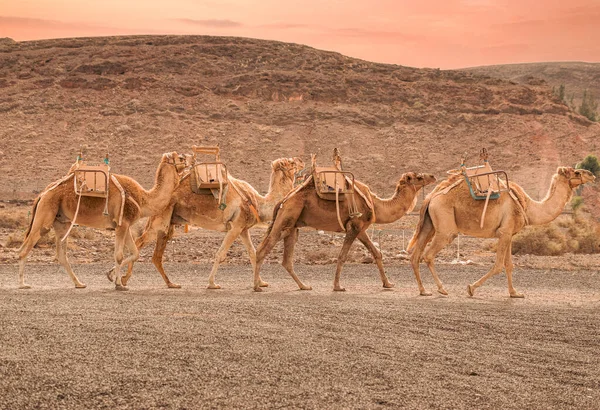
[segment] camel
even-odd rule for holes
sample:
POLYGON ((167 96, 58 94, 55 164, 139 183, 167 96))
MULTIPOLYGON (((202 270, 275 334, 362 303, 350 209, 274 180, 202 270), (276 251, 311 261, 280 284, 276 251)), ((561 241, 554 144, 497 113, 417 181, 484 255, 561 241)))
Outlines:
MULTIPOLYGON (((135 242, 137 248, 141 249, 155 239, 156 243, 152 261, 169 288, 180 288, 181 286, 170 281, 164 269, 162 261, 167 242, 173 237, 174 225, 188 224, 215 231, 227 232, 215 256, 208 284, 208 289, 221 289, 220 285, 214 282, 219 265, 226 259, 228 250, 239 236, 249 255, 251 264, 254 268, 256 257, 256 252, 248 230, 257 225, 264 225, 271 220, 274 206, 293 188, 296 173, 304 168, 304 162, 299 158, 281 158, 272 162, 269 190, 266 196, 261 196, 248 182, 229 176, 229 184, 234 185, 227 190, 225 202, 227 206, 224 210, 219 209, 219 205, 212 195, 200 195, 192 192, 190 178, 184 178, 174 193, 170 205, 157 215, 147 221, 144 232, 135 242)), ((132 274, 133 262, 129 264, 127 273, 123 278, 123 283, 127 284, 132 274)), ((267 287, 267 283, 260 280, 260 286, 267 287)))
POLYGON ((514 289, 512 278, 513 267, 511 250, 512 238, 527 225, 540 225, 549 223, 559 216, 566 204, 572 197, 573 189, 585 183, 595 181, 595 176, 587 170, 559 166, 545 198, 538 202, 529 197, 521 187, 512 181, 509 186, 512 193, 518 201, 513 198, 509 192, 502 192, 498 199, 490 201, 482 228, 480 223, 484 201, 476 201, 472 199, 467 184, 459 181, 463 175, 455 175, 440 183, 426 198, 420 212, 420 219, 415 232, 409 243, 408 250, 411 255, 411 263, 421 295, 430 297, 431 293, 425 290, 420 278, 419 265, 422 257, 437 284, 438 292, 444 295, 448 294, 438 276, 434 264, 435 256, 460 233, 481 238, 498 238, 495 264, 484 276, 474 283, 468 285, 467 290, 470 297, 491 276, 501 273, 504 267, 506 271, 509 293, 511 298, 521 298, 525 296, 514 289), (441 192, 455 183, 459 184, 446 192, 441 192))
POLYGON ((116 264, 116 290, 127 290, 121 280, 120 270, 122 266, 137 259, 139 255, 130 232, 130 226, 139 219, 158 213, 168 205, 174 190, 179 184, 180 177, 179 173, 185 166, 185 158, 174 152, 164 154, 156 172, 154 187, 147 192, 132 178, 122 175, 112 174, 108 188, 108 203, 105 198, 84 196, 80 197, 75 193, 72 173, 56 183, 50 185, 34 201, 31 221, 19 252, 19 264, 20 288, 25 289, 32 287, 25 283, 24 272, 26 258, 40 238, 53 227, 56 235, 56 248, 57 258, 71 278, 76 288, 86 288, 73 271, 67 257, 67 237, 74 216, 77 212, 76 223, 79 225, 103 229, 115 229, 115 247, 114 256, 116 264), (112 179, 113 175, 124 190, 124 195, 112 179), (131 255, 124 259, 124 247, 130 251, 131 255), (122 200, 126 201, 122 207, 122 200))
MULTIPOLYGON (((346 215, 339 223, 336 202, 322 199, 318 196, 312 178, 276 207, 272 224, 269 228, 265 237, 257 249, 256 264, 254 268, 254 291, 261 291, 260 269, 266 257, 280 239, 284 239, 284 251, 282 264, 301 290, 309 290, 313 288, 302 283, 294 271, 293 262, 294 248, 298 238, 298 228, 308 226, 320 230, 343 233, 342 224, 346 233, 343 245, 338 257, 333 289, 337 291, 346 291, 340 284, 341 271, 352 243, 357 237, 373 256, 376 262, 384 288, 391 288, 395 285, 386 277, 382 262, 382 255, 369 238, 366 231, 373 222, 384 224, 394 222, 412 210, 416 204, 417 194, 421 188, 436 181, 434 175, 409 172, 402 175, 397 184, 393 196, 388 199, 382 199, 372 193, 366 184, 356 181, 355 185, 365 196, 355 194, 354 202, 349 199, 340 202, 340 215, 346 215), (367 205, 366 197, 372 204, 367 205), (350 211, 349 207, 355 208, 350 211), (350 216, 351 211, 354 215, 350 216)), ((337 165, 341 164, 339 158, 335 168, 342 169, 337 165)))

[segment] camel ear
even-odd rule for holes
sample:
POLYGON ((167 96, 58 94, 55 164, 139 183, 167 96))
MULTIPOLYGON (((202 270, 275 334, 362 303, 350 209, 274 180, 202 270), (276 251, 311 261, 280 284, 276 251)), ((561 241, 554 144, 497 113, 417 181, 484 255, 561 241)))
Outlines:
MULTIPOLYGON (((557 172, 557 174, 567 177, 569 176, 569 167, 558 167, 557 172)), ((572 168, 571 169, 572 171, 572 168)))
POLYGON ((165 162, 165 159, 167 163, 168 162, 172 161, 172 154, 170 153, 165 153, 163 156, 163 162, 165 162))

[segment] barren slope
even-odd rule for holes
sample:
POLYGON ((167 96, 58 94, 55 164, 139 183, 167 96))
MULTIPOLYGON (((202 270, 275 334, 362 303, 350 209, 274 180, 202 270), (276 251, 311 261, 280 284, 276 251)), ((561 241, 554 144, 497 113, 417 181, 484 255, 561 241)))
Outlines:
POLYGON ((580 105, 583 94, 585 90, 593 94, 596 98, 600 97, 600 63, 574 62, 544 62, 537 63, 497 65, 467 68, 464 71, 501 78, 516 82, 522 84, 527 84, 541 80, 546 81, 551 88, 554 87, 558 89, 561 85, 565 85, 565 94, 567 101, 573 96, 576 106, 580 105))
POLYGON ((491 150, 495 167, 506 169, 535 196, 542 196, 557 164, 572 164, 590 152, 597 152, 600 127, 573 113, 553 97, 547 85, 522 85, 459 71, 442 71, 372 63, 295 44, 238 38, 187 36, 141 36, 133 37, 89 38, 22 42, 0 41, 0 197, 29 196, 66 172, 81 145, 87 146, 89 159, 98 159, 109 149, 114 171, 131 175, 149 187, 161 153, 170 150, 186 151, 194 143, 219 143, 232 174, 245 178, 263 192, 267 188, 270 161, 281 156, 320 154, 321 162, 328 162, 333 146, 340 146, 347 167, 381 194, 390 194, 399 175, 406 170, 430 171, 440 175, 457 164, 461 153, 467 150, 475 156, 482 145, 491 150))

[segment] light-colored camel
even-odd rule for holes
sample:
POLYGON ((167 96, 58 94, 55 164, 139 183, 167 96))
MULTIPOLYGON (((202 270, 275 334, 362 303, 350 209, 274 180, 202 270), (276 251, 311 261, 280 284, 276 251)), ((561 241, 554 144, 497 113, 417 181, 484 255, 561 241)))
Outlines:
MULTIPOLYGON (((168 205, 174 190, 179 184, 180 172, 185 166, 185 158, 175 152, 164 154, 156 172, 154 188, 146 192, 135 180, 126 176, 113 174, 125 192, 125 204, 123 209, 121 226, 117 224, 121 216, 122 194, 111 178, 109 186, 108 205, 108 215, 103 214, 106 203, 106 198, 82 196, 76 219, 78 225, 104 229, 115 229, 115 247, 114 256, 116 264, 116 289, 125 290, 121 280, 120 269, 123 265, 137 259, 139 254, 131 236, 130 227, 138 219, 159 213, 168 205), (125 246, 132 254, 124 259, 124 250, 125 246)), ((31 288, 25 283, 24 272, 26 258, 39 239, 53 227, 55 232, 57 259, 72 279, 77 289, 86 287, 77 277, 71 267, 66 254, 68 238, 62 241, 63 237, 68 231, 77 208, 79 198, 74 189, 73 175, 52 189, 53 183, 35 200, 32 212, 32 218, 23 243, 19 251, 19 264, 20 288, 31 288)))
POLYGON ((432 295, 422 285, 419 270, 419 263, 422 258, 427 265, 438 287, 438 292, 447 295, 434 267, 434 257, 460 233, 481 238, 498 238, 496 260, 492 269, 476 282, 467 286, 468 293, 471 297, 477 288, 492 276, 506 270, 509 293, 511 297, 520 298, 524 296, 513 288, 512 276, 513 268, 511 249, 512 237, 527 225, 540 225, 549 223, 560 215, 567 202, 571 199, 574 188, 587 182, 594 182, 595 176, 587 170, 559 167, 545 198, 538 202, 529 197, 520 186, 512 182, 508 185, 518 199, 518 203, 506 192, 502 192, 498 199, 489 201, 483 228, 479 228, 484 201, 472 200, 467 184, 463 182, 445 194, 441 192, 463 176, 458 174, 440 183, 426 199, 421 210, 420 219, 416 230, 408 246, 408 251, 412 252, 411 262, 419 289, 421 295, 426 296, 432 295))
MULTIPOLYGON (((175 191, 169 206, 159 214, 149 219, 143 233, 136 241, 137 248, 141 249, 155 239, 156 243, 152 261, 169 288, 177 288, 181 286, 171 282, 165 272, 162 262, 167 242, 173 235, 175 225, 188 224, 215 231, 227 232, 216 254, 209 278, 208 289, 219 289, 221 285, 215 284, 215 278, 219 265, 226 259, 227 253, 236 238, 240 237, 249 255, 252 266, 255 265, 256 253, 248 230, 258 224, 264 224, 272 219, 274 206, 293 188, 295 174, 304 167, 304 162, 299 158, 281 158, 272 162, 272 171, 270 179, 269 191, 266 196, 261 196, 249 183, 229 176, 229 187, 226 194, 226 208, 221 210, 213 195, 200 195, 192 192, 189 177, 182 180, 180 185, 175 191)), ((123 277, 123 283, 127 284, 132 274, 133 263, 130 263, 127 274, 123 277)), ((260 281, 260 286, 269 286, 266 282, 260 281)))
MULTIPOLYGON (((373 205, 372 210, 363 197, 355 193, 355 202, 359 215, 350 218, 349 206, 352 201, 348 198, 340 203, 340 213, 346 233, 342 248, 338 256, 334 285, 334 291, 344 291, 340 284, 341 271, 352 243, 357 237, 374 257, 384 288, 391 288, 395 285, 390 282, 385 273, 382 262, 382 254, 373 244, 366 231, 373 222, 383 224, 395 222, 414 208, 417 200, 417 194, 421 188, 436 181, 434 175, 409 172, 402 175, 397 184, 393 196, 388 199, 382 199, 373 194, 365 184, 355 180, 355 186, 369 198, 373 205)), ((321 199, 316 192, 314 182, 311 180, 276 208, 272 224, 257 251, 254 281, 254 291, 260 291, 260 279, 259 272, 265 258, 282 237, 284 241, 284 251, 282 264, 297 284, 301 290, 308 290, 312 288, 302 283, 294 271, 293 262, 294 248, 298 238, 298 228, 309 226, 319 230, 338 232, 343 231, 338 220, 335 201, 321 199)))

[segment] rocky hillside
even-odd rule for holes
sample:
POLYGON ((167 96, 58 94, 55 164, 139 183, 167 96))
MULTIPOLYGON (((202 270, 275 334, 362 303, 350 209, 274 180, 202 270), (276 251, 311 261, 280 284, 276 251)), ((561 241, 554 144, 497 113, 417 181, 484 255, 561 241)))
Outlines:
POLYGON ((549 62, 545 63, 538 63, 516 64, 484 66, 464 69, 464 71, 506 79, 521 84, 539 83, 539 80, 543 80, 552 88, 558 89, 562 84, 565 88, 565 98, 569 103, 572 97, 574 104, 578 107, 581 103, 582 95, 586 90, 592 94, 598 99, 600 98, 600 63, 570 62, 549 62))
POLYGON ((219 144, 232 174, 247 180, 263 191, 267 190, 271 160, 283 156, 304 156, 307 163, 311 152, 319 153, 320 163, 329 163, 332 147, 339 146, 343 155, 345 167, 383 196, 390 194, 399 175, 408 170, 432 172, 440 176, 457 165, 461 154, 468 150, 474 163, 481 146, 490 149, 493 167, 505 169, 535 197, 542 197, 557 165, 571 165, 589 153, 598 153, 600 126, 574 113, 552 95, 550 86, 541 80, 522 84, 463 71, 445 71, 372 63, 295 44, 239 38, 195 36, 139 36, 131 37, 86 38, 20 42, 0 40, 0 199, 32 196, 51 181, 65 174, 82 145, 89 159, 100 159, 108 149, 114 171, 132 176, 149 188, 161 153, 172 150, 187 151, 192 144, 219 144))

